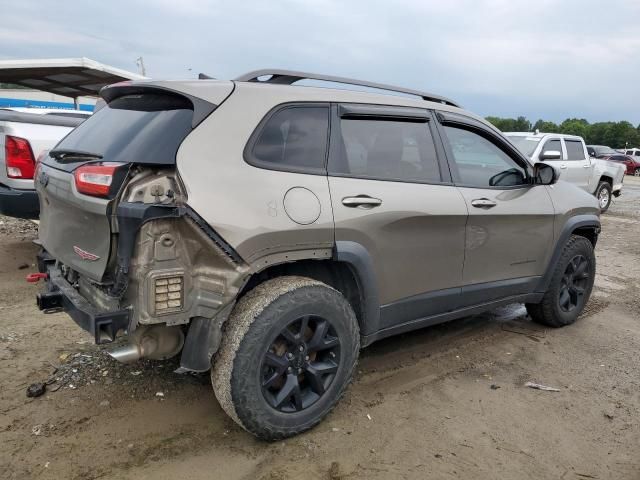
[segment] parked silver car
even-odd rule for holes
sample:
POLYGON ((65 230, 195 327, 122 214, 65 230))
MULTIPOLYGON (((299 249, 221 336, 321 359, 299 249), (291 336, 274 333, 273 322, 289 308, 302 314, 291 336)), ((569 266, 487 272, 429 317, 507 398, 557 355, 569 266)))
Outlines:
POLYGON ((114 357, 131 362, 141 357, 161 359, 180 354, 182 371, 212 371, 213 389, 224 410, 242 427, 263 439, 281 439, 312 428, 333 408, 351 379, 360 348, 382 338, 517 302, 524 302, 534 320, 556 328, 574 322, 589 299, 595 275, 594 249, 600 229, 598 201, 583 190, 557 179, 557 170, 543 163, 532 165, 497 129, 444 97, 402 88, 328 76, 274 70, 252 72, 233 81, 128 82, 105 88, 101 95, 107 104, 57 145, 39 165, 36 177, 41 209, 39 237, 44 248, 37 262, 46 287, 37 300, 43 311, 62 308, 100 344, 126 334, 130 345, 113 350, 114 357), (374 87, 405 96, 291 85, 304 78, 374 87))

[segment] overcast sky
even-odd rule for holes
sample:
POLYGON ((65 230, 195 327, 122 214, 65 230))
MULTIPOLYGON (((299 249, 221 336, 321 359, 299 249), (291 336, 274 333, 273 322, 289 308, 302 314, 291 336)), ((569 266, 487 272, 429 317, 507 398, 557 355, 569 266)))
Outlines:
POLYGON ((482 115, 512 116, 523 115, 534 121, 540 118, 556 121, 569 117, 586 118, 590 121, 623 120, 640 123, 640 0, 435 0, 352 1, 344 0, 225 1, 205 0, 110 0, 101 2, 32 0, 0 0, 0 59, 23 58, 86 57, 136 72, 135 58, 143 55, 148 75, 157 78, 191 78, 200 71, 219 78, 232 78, 242 73, 264 67, 276 67, 354 77, 426 90, 453 98, 468 109, 482 115))

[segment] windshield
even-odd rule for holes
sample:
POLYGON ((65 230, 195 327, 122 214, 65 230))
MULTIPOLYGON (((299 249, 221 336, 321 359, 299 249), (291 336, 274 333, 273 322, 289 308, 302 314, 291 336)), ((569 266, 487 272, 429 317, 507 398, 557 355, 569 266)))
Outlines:
POLYGON ((522 153, 528 157, 531 157, 534 151, 539 143, 541 139, 537 137, 520 136, 511 136, 506 136, 522 153))
POLYGON ((620 153, 616 151, 607 146, 597 146, 597 145, 592 147, 597 157, 598 156, 611 155, 615 155, 620 153))

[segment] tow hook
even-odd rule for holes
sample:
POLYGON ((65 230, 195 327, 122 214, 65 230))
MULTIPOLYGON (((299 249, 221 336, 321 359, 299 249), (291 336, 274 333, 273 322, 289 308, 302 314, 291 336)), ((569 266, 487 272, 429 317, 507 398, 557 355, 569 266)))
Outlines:
POLYGON ((48 274, 46 273, 33 273, 26 275, 26 281, 30 283, 37 283, 39 280, 44 279, 48 279, 48 274))

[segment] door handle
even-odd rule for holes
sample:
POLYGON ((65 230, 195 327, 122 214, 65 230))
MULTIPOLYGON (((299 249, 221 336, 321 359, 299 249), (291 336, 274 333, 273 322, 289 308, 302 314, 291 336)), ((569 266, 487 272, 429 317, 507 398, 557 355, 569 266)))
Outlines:
POLYGON ((584 169, 589 168, 590 168, 591 165, 587 164, 582 166, 584 167, 582 168, 586 168, 584 169))
POLYGON ((370 209, 381 205, 383 200, 365 195, 359 195, 361 196, 346 197, 342 199, 342 204, 347 207, 352 208, 370 209))
POLYGON ((483 208, 487 209, 495 207, 498 204, 494 201, 490 200, 486 198, 483 198, 479 199, 475 199, 471 201, 471 205, 477 208, 483 208))
POLYGON ((560 167, 562 169, 567 169, 567 165, 565 164, 561 164, 560 167))

